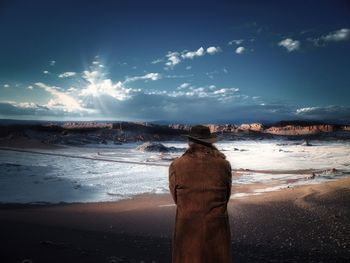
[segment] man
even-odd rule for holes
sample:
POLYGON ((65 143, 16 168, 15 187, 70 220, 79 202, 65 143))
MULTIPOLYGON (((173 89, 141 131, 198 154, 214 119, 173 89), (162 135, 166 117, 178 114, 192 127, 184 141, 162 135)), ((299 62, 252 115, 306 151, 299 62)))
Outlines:
POLYGON ((225 159, 225 155, 218 150, 213 143, 218 141, 218 137, 210 132, 209 127, 198 125, 191 128, 188 138, 189 147, 183 155, 172 162, 169 168, 169 188, 174 201, 177 206, 175 226, 172 248, 172 263, 224 263, 231 262, 231 242, 230 227, 227 210, 227 204, 230 198, 232 177, 230 163, 225 159))

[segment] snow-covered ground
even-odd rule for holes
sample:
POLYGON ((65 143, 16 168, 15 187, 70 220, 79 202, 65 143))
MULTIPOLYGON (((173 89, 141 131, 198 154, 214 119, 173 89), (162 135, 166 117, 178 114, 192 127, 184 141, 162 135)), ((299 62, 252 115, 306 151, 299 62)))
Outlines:
MULTIPOLYGON (((23 203, 32 202, 87 202, 114 201, 132 197, 138 194, 149 193, 168 193, 168 166, 171 162, 165 159, 181 155, 181 152, 166 154, 142 152, 135 149, 140 144, 132 143, 120 145, 77 147, 71 147, 50 151, 55 153, 89 157, 99 159, 135 161, 134 162, 163 164, 165 166, 157 166, 128 163, 110 162, 87 159, 80 159, 48 155, 41 155, 30 153, 6 151, 0 150, 0 202, 19 202, 23 203)), ((232 192, 232 198, 237 198, 250 194, 258 194, 265 191, 272 191, 301 184, 317 183, 328 180, 333 180, 350 175, 350 141, 333 142, 325 141, 312 141, 312 146, 295 145, 296 141, 264 140, 251 140, 247 141, 223 141, 216 145, 226 155, 231 164, 233 169, 272 170, 272 172, 257 173, 248 171, 233 177, 233 184, 247 186, 255 184, 261 185, 251 193, 241 192, 232 192), (296 171, 304 169, 314 169, 326 171, 317 171, 314 179, 306 179, 311 173, 296 171), (336 171, 330 171, 333 167, 336 171)), ((168 142, 163 145, 186 148, 186 144, 177 142, 168 142)))

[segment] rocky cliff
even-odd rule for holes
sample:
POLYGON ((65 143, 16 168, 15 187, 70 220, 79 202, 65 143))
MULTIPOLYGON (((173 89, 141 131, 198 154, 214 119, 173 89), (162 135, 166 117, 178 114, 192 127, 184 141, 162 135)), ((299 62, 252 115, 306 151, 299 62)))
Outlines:
MULTIPOLYGON (((250 132, 266 134, 279 135, 296 136, 301 135, 309 135, 339 131, 350 131, 350 125, 345 125, 329 124, 312 122, 298 121, 293 122, 280 122, 270 126, 265 126, 264 124, 260 123, 242 124, 238 125, 232 124, 207 124, 211 131, 217 133, 248 133, 250 132)), ((189 125, 172 124, 168 126, 174 129, 186 130, 187 131, 191 129, 189 125)))

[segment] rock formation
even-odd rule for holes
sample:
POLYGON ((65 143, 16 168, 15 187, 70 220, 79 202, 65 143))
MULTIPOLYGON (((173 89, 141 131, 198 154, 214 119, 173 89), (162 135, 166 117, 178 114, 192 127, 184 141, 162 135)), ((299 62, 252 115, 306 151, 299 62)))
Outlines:
POLYGON ((173 152, 182 151, 185 149, 181 148, 171 147, 167 147, 160 143, 156 142, 146 142, 144 143, 136 148, 136 149, 140 151, 155 152, 173 152))

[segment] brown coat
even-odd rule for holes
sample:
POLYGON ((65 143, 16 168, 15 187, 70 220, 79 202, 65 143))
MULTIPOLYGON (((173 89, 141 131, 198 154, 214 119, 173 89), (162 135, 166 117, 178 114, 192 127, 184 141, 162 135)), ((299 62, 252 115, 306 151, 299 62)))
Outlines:
POLYGON ((175 203, 177 204, 175 227, 173 238, 172 251, 172 263, 226 263, 231 262, 231 241, 230 228, 227 210, 227 206, 231 193, 231 181, 232 179, 230 163, 225 159, 225 156, 214 147, 209 147, 195 143, 179 158, 175 159, 169 167, 169 188, 175 203))

